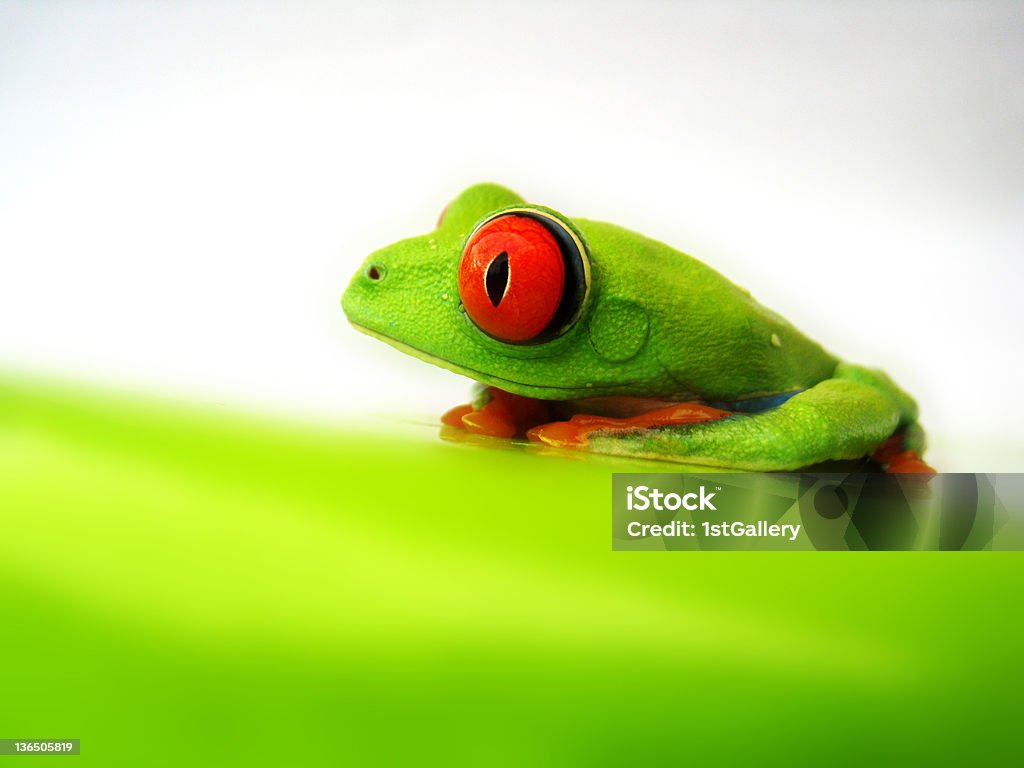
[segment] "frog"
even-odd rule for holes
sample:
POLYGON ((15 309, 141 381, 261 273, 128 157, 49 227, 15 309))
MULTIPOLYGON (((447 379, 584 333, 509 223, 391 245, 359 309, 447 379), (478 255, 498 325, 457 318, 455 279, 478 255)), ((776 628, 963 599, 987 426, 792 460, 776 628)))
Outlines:
POLYGON ((780 472, 852 462, 894 473, 934 473, 924 459, 925 438, 915 400, 881 370, 841 360, 711 266, 668 245, 618 225, 568 216, 548 206, 531 203, 504 185, 485 182, 468 187, 447 204, 433 229, 376 250, 366 258, 342 294, 342 311, 355 329, 422 360, 474 380, 472 402, 455 407, 441 417, 443 428, 560 449, 741 471, 780 472))

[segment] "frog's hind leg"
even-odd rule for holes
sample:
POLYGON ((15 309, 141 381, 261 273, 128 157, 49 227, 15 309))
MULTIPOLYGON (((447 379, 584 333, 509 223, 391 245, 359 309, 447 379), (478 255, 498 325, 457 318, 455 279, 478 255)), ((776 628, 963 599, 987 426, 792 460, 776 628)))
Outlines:
MULTIPOLYGON (((716 419, 689 424, 645 429, 600 429, 587 435, 584 447, 594 452, 651 458, 757 471, 793 470, 825 461, 855 459, 870 455, 901 427, 912 423, 917 413, 912 401, 878 372, 851 366, 839 366, 834 377, 796 394, 777 407, 755 414, 728 414, 716 419)), ((546 426, 533 431, 533 437, 545 443, 546 426)))
POLYGON ((624 436, 635 434, 639 431, 720 420, 733 415, 730 411, 722 410, 702 403, 692 402, 682 402, 624 417, 616 417, 578 413, 571 416, 568 421, 554 422, 539 424, 526 433, 529 440, 556 447, 573 448, 588 447, 593 436, 613 434, 624 436))
POLYGON ((900 421, 895 432, 873 451, 871 458, 890 473, 911 473, 934 474, 935 470, 922 460, 925 447, 925 434, 917 420, 918 412, 916 402, 896 385, 886 373, 876 369, 871 369, 847 363, 840 363, 834 376, 865 384, 876 389, 889 398, 900 413, 900 421))

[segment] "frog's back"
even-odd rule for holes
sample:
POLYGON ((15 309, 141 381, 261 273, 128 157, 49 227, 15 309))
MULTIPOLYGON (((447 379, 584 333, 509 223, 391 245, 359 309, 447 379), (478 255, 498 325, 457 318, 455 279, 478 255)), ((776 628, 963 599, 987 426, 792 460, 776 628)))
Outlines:
POLYGON ((658 360, 678 386, 680 392, 725 401, 804 390, 833 375, 838 360, 779 315, 756 301, 748 292, 699 260, 662 243, 616 225, 586 220, 574 220, 587 240, 592 262, 594 299, 617 297, 637 302, 648 312, 650 327, 649 343, 658 360))

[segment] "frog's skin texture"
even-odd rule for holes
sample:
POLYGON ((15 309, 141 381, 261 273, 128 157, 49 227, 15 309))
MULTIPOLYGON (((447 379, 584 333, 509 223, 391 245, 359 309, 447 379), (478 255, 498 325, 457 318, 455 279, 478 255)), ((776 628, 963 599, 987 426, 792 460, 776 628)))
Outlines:
MULTIPOLYGON (((588 404, 633 413, 644 408, 622 403, 698 402, 729 412, 697 417, 695 423, 624 424, 591 430, 573 440, 545 439, 546 427, 531 430, 532 439, 599 452, 750 470, 791 470, 831 460, 855 459, 876 454, 895 471, 928 471, 917 455, 924 447, 915 403, 882 372, 841 362, 741 288, 695 258, 619 226, 575 218, 529 203, 503 186, 482 184, 470 187, 449 204, 434 232, 400 241, 369 255, 342 297, 343 310, 354 327, 419 358, 467 376, 491 388, 453 417, 469 427, 495 391, 548 402, 541 411, 527 407, 533 419, 561 418, 588 410, 588 404), (533 215, 553 231, 561 228, 581 247, 588 271, 583 297, 566 325, 532 343, 508 343, 480 330, 460 297, 460 264, 471 239, 500 215, 533 215)), ((522 262, 501 274, 510 289, 528 276, 522 262)), ((523 422, 513 430, 521 434, 531 425, 523 422)))

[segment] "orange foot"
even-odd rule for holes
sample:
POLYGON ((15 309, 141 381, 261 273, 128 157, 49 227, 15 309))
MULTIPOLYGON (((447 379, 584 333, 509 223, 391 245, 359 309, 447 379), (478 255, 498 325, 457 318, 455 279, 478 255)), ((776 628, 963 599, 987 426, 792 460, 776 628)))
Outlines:
POLYGON ((696 403, 680 403, 630 417, 618 418, 580 414, 572 416, 569 421, 555 422, 539 425, 528 431, 527 436, 531 441, 564 448, 580 447, 586 443, 592 433, 600 431, 626 432, 639 429, 719 420, 732 413, 696 403))
POLYGON ((528 429, 551 418, 548 402, 541 400, 520 396, 492 387, 488 387, 490 399, 481 409, 475 411, 471 405, 461 405, 451 409, 443 415, 441 420, 443 424, 464 429, 472 433, 489 436, 509 438, 526 433, 528 429))
POLYGON ((914 450, 903 450, 903 432, 897 432, 885 441, 872 455, 872 459, 881 465, 887 473, 895 474, 910 473, 929 475, 936 475, 936 470, 927 464, 914 450))

